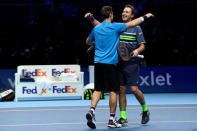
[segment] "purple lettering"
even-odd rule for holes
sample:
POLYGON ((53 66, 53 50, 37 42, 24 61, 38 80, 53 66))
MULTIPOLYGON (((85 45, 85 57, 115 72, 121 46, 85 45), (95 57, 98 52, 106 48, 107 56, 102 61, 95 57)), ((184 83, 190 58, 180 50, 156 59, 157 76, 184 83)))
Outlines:
POLYGON ((22 93, 25 94, 37 94, 37 87, 36 87, 33 89, 29 89, 26 87, 22 87, 22 93))

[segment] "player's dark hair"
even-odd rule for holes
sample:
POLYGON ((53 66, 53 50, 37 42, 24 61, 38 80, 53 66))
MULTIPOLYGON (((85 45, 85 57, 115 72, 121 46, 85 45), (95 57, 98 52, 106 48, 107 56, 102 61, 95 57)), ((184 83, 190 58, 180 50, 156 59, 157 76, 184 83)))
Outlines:
POLYGON ((101 15, 101 16, 103 20, 110 17, 110 14, 114 13, 113 12, 112 7, 110 6, 103 6, 100 11, 101 15))
POLYGON ((131 9, 131 13, 134 15, 135 15, 136 11, 134 7, 131 5, 130 4, 126 4, 124 8, 130 8, 131 9))

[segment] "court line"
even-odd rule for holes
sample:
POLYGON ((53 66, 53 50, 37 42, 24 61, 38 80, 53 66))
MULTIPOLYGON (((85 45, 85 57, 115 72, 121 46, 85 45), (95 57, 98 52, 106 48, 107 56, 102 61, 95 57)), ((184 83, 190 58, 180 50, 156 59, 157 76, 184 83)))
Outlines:
MULTIPOLYGON (((49 109, 51 108, 43 109, 36 109, 38 108, 34 109, 14 109, 16 110, 12 109, 3 109, 5 110, 0 109, 0 112, 25 112, 40 111, 57 111, 72 110, 85 110, 89 109, 89 107, 85 108, 78 107, 72 108, 64 108, 58 109, 58 107, 55 109, 53 108, 49 109)), ((151 107, 151 106, 148 108, 153 109, 178 109, 176 108, 181 109, 197 109, 197 107, 182 107, 184 106, 180 107, 175 106, 177 107, 151 107)), ((106 109, 108 110, 109 108, 108 107, 104 108, 100 107, 97 107, 97 111, 98 109, 102 110, 106 110, 106 109)), ((138 109, 142 107, 140 107, 129 107, 126 109, 138 109)))
MULTIPOLYGON (((19 127, 23 126, 21 127, 28 126, 50 126, 65 125, 82 125, 80 124, 86 125, 86 122, 79 122, 75 123, 41 123, 43 124, 37 123, 21 124, 8 124, 0 125, 0 127, 19 127)), ((149 122, 150 123, 146 125, 148 125, 152 123, 197 123, 197 121, 153 121, 149 122)), ((140 122, 130 122, 127 124, 132 125, 137 124, 142 125, 138 123, 140 122)), ((108 122, 96 122, 96 124, 105 124, 108 122)))

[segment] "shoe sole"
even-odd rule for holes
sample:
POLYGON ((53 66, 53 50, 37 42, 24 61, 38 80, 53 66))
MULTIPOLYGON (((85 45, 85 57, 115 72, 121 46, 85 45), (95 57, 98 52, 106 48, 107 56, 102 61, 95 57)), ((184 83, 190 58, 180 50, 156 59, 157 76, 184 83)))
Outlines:
POLYGON ((96 126, 92 120, 92 118, 91 114, 87 113, 86 115, 87 123, 88 126, 93 129, 96 129, 96 126))
POLYGON ((122 127, 127 127, 128 125, 128 121, 120 122, 122 121, 118 120, 118 123, 122 125, 122 127))
POLYGON ((148 120, 144 122, 141 122, 141 124, 147 124, 149 121, 149 117, 148 120))
POLYGON ((140 123, 142 124, 147 124, 149 122, 150 118, 150 111, 147 119, 147 120, 143 122, 140 123))
POLYGON ((128 123, 124 123, 120 125, 122 125, 122 127, 128 127, 128 123))
POLYGON ((108 125, 109 128, 116 128, 116 126, 112 125, 108 125))
POLYGON ((121 126, 119 127, 112 125, 108 125, 109 128, 121 128, 121 126))

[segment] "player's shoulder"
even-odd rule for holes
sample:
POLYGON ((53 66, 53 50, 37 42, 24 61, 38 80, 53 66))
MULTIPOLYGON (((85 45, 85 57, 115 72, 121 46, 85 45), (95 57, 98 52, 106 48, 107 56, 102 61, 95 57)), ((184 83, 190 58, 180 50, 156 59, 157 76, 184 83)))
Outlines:
POLYGON ((103 24, 101 23, 99 24, 94 26, 94 29, 98 28, 103 24))
POLYGON ((115 27, 120 27, 125 26, 126 28, 126 24, 124 23, 117 22, 113 22, 112 25, 115 27))
POLYGON ((137 26, 135 26, 133 27, 129 28, 128 27, 127 32, 135 32, 139 30, 139 27, 137 26))
POLYGON ((142 26, 138 25, 134 27, 137 29, 141 29, 141 27, 142 26))
POLYGON ((103 21, 103 22, 95 26, 94 29, 100 28, 104 27, 113 26, 113 23, 105 21, 103 21))
POLYGON ((142 28, 138 25, 136 25, 136 26, 128 28, 128 29, 133 30, 140 29, 142 28))
POLYGON ((110 23, 108 26, 108 28, 114 29, 114 30, 118 29, 122 28, 121 29, 125 27, 126 30, 126 24, 125 23, 113 22, 114 23, 110 23))
POLYGON ((142 30, 141 26, 137 25, 138 26, 133 27, 133 30, 136 32, 141 32, 142 30))
POLYGON ((102 28, 102 23, 101 23, 97 25, 93 28, 93 31, 101 30, 99 29, 102 28))

